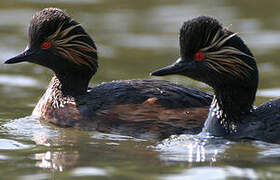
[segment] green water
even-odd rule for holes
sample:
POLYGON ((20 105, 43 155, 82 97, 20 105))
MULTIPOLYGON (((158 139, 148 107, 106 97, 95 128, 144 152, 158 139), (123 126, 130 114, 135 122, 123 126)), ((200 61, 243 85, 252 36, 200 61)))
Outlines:
MULTIPOLYGON (((257 0, 253 1, 223 0, 214 1, 196 0, 189 1, 175 0, 144 0, 140 1, 124 0, 65 0, 55 1, 17 0, 6 1, 0 0, 0 7, 0 117, 0 179, 6 180, 11 179, 28 180, 59 179, 116 179, 125 180, 137 179, 141 180, 154 179, 174 180, 189 179, 280 179, 280 146, 261 142, 234 142, 222 139, 202 139, 197 136, 189 136, 185 135, 158 142, 146 141, 129 137, 59 128, 48 124, 41 123, 36 119, 27 117, 44 91, 52 75, 51 71, 41 67, 27 63, 12 65, 3 65, 4 60, 17 54, 25 48, 27 39, 27 27, 32 15, 43 8, 53 6, 66 9, 69 14, 80 23, 95 40, 98 47, 100 67, 96 75, 91 82, 92 86, 99 83, 118 79, 151 78, 148 74, 155 69, 168 65, 178 57, 178 31, 183 21, 199 15, 210 15, 216 17, 232 30, 239 33, 249 46, 256 57, 260 71, 260 82, 256 106, 272 98, 276 98, 280 92, 280 61, 277 61, 280 47, 280 1, 274 0, 267 1, 257 0)), ((164 79, 210 91, 212 90, 203 84, 178 76, 171 76, 164 79)))

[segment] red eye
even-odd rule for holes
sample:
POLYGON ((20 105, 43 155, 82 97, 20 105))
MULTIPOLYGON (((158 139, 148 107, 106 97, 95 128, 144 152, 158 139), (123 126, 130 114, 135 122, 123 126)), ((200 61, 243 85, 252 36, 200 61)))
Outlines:
POLYGON ((196 53, 195 54, 194 56, 195 60, 200 61, 204 59, 205 55, 203 52, 200 51, 196 53))
POLYGON ((46 41, 42 43, 41 46, 42 49, 49 49, 51 46, 51 42, 47 41, 46 41))

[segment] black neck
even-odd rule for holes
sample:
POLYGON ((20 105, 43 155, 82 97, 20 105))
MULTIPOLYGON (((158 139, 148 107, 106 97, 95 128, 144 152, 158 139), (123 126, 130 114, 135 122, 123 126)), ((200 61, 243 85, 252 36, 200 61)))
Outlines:
POLYGON ((84 94, 87 92, 88 85, 90 80, 92 76, 92 74, 88 72, 71 72, 67 73, 55 73, 55 75, 52 80, 53 85, 52 86, 58 90, 60 90, 63 95, 66 96, 76 96, 84 94))
POLYGON ((225 87, 214 88, 215 96, 212 102, 209 114, 207 119, 205 123, 205 130, 215 135, 219 135, 223 134, 234 133, 235 129, 240 121, 241 122, 244 117, 249 114, 253 107, 252 105, 255 98, 256 88, 244 87, 223 86, 225 87))
POLYGON ((254 101, 255 97, 256 90, 249 87, 238 87, 224 86, 226 87, 222 87, 215 89, 214 88, 216 99, 217 97, 217 105, 230 120, 235 121, 239 121, 240 117, 248 113, 249 113, 252 108, 252 105, 254 101))

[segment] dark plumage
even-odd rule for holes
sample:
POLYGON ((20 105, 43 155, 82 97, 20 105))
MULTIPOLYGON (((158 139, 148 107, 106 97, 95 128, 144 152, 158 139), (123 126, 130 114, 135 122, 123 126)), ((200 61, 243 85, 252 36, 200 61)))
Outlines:
POLYGON ((96 47, 94 42, 81 26, 67 15, 64 11, 56 8, 47 8, 35 14, 32 19, 30 24, 28 37, 29 37, 27 49, 21 54, 5 62, 8 64, 26 61, 44 66, 53 70, 55 74, 50 83, 47 90, 34 109, 32 114, 38 116, 43 120, 60 126, 69 127, 75 127, 88 130, 95 130, 108 133, 115 133, 150 139, 165 138, 172 134, 193 133, 199 133, 203 126, 204 121, 207 115, 212 96, 197 90, 158 80, 137 80, 117 81, 101 84, 93 88, 88 88, 88 84, 91 78, 95 73, 98 67, 98 59, 96 47))
POLYGON ((258 71, 255 60, 253 55, 240 37, 236 34, 223 27, 216 19, 209 17, 202 16, 188 21, 184 23, 181 29, 180 34, 181 58, 172 65, 152 73, 159 76, 171 74, 181 74, 203 82, 211 86, 214 90, 215 95, 205 125, 205 131, 213 135, 218 136, 238 138, 247 138, 265 141, 269 142, 280 143, 279 136, 280 138, 280 100, 270 101, 255 109, 253 108, 253 104, 255 97, 258 84, 258 71))

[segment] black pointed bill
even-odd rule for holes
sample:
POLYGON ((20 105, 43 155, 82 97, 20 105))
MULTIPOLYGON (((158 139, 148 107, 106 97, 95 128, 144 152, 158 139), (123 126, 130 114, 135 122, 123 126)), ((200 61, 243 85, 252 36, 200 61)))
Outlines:
POLYGON ((23 62, 30 61, 31 59, 32 57, 33 59, 35 53, 31 50, 27 48, 26 49, 26 50, 20 54, 6 61, 5 60, 5 64, 11 64, 23 62))
POLYGON ((189 62, 184 61, 180 57, 175 63, 171 65, 158 70, 151 73, 151 75, 156 76, 162 76, 176 74, 181 74, 188 69, 189 69, 189 62))

